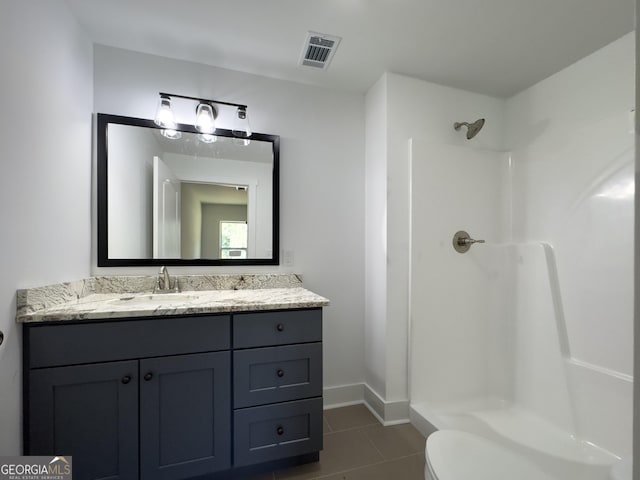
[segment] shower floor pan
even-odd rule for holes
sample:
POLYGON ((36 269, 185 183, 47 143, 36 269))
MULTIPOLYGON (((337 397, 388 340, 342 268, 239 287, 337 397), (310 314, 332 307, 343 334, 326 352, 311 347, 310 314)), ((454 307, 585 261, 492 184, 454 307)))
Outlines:
POLYGON ((476 434, 493 441, 524 456, 554 478, 561 480, 609 480, 612 466, 620 461, 620 458, 586 441, 580 439, 572 433, 561 429, 547 420, 524 408, 496 399, 480 399, 440 408, 435 408, 426 404, 411 405, 411 421, 425 434, 432 430, 431 425, 437 429, 454 429, 476 434))

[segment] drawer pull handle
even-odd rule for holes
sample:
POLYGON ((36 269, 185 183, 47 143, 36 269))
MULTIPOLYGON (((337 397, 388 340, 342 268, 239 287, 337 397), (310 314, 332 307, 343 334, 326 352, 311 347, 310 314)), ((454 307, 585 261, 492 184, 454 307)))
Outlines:
POLYGON ((144 379, 145 381, 149 381, 153 378, 153 374, 150 372, 149 372, 144 375, 144 379))
POLYGON ((278 369, 277 371, 277 375, 280 379, 281 378, 284 376, 284 371, 282 369, 278 369))
POLYGON ((284 428, 282 426, 278 426, 276 431, 277 435, 279 435, 280 436, 284 434, 284 428))
POLYGON ((131 379, 132 379, 131 376, 127 375, 122 378, 121 383, 126 385, 126 384, 130 383, 131 379))
POLYGON ((276 330, 280 332, 284 331, 284 325, 281 323, 279 323, 276 328, 278 329, 276 330))

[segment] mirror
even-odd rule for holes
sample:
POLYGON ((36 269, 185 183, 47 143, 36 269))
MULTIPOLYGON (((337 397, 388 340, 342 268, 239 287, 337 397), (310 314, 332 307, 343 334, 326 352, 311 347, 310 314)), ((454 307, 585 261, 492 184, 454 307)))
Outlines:
POLYGON ((278 265, 279 136, 254 133, 250 139, 235 138, 229 130, 216 130, 215 135, 201 135, 191 125, 178 125, 177 131, 165 131, 149 120, 102 114, 97 114, 97 184, 98 217, 97 228, 98 266, 209 265, 278 265))

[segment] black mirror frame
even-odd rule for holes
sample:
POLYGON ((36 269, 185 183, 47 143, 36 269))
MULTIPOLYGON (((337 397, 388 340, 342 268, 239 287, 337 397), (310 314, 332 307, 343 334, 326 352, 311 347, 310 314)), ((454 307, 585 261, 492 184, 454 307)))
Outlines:
MULTIPOLYGON (((253 133, 250 139, 271 142, 273 149, 273 184, 272 257, 263 259, 155 259, 113 259, 108 257, 108 125, 113 124, 127 125, 161 129, 151 120, 98 113, 97 120, 97 267, 106 267, 177 266, 240 266, 279 265, 279 161, 280 137, 276 135, 253 133)), ((178 124, 177 130, 192 133, 199 133, 192 125, 178 124)), ((235 138, 231 130, 217 129, 215 135, 220 136, 235 138)))

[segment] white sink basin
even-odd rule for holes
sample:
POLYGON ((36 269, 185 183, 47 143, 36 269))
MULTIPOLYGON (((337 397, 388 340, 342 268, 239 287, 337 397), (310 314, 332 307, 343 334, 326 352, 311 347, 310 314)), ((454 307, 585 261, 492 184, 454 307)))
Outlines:
POLYGON ((111 304, 138 306, 172 305, 173 304, 177 305, 189 302, 197 299, 200 297, 192 293, 167 293, 165 294, 141 294, 137 295, 123 296, 117 299, 111 300, 111 304))

